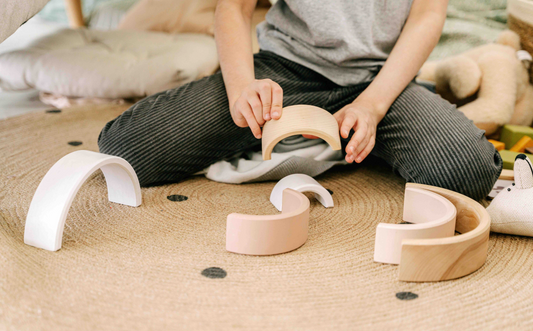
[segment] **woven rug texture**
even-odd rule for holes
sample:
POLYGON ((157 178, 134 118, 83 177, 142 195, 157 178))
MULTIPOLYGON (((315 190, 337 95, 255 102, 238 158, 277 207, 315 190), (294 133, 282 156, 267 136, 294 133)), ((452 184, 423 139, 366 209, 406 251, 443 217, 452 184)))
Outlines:
POLYGON ((444 330, 524 330, 533 328, 533 238, 491 234, 487 262, 479 271, 457 280, 432 283, 410 283, 397 281, 399 267, 372 262, 376 225, 381 222, 401 223, 404 182, 386 166, 370 162, 358 167, 335 169, 316 179, 333 193, 335 208, 325 209, 311 196, 309 239, 300 249, 281 255, 261 257, 233 254, 225 250, 226 216, 231 213, 272 214, 278 213, 268 200, 275 182, 241 185, 219 184, 197 176, 180 183, 142 189, 143 205, 135 208, 108 202, 105 179, 99 170, 92 175, 79 191, 68 214, 61 249, 54 253, 23 244, 25 219, 35 190, 50 167, 65 154, 81 149, 98 151, 97 137, 104 124, 125 110, 126 106, 84 106, 55 112, 42 112, 0 121, 0 330, 444 330))

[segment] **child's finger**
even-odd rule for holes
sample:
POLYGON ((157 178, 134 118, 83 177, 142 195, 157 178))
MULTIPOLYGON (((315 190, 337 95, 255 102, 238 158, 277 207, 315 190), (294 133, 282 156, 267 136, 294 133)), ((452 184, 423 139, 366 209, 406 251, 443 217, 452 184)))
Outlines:
POLYGON ((347 112, 344 118, 341 126, 340 129, 341 136, 344 138, 348 138, 351 129, 353 128, 357 121, 357 118, 355 114, 351 112, 347 112))
POLYGON ((258 124, 255 116, 250 106, 249 104, 246 109, 244 105, 242 110, 241 108, 241 112, 243 116, 246 120, 251 130, 255 137, 255 138, 260 139, 261 137, 261 130, 259 124, 258 124))
POLYGON ((265 121, 263 117, 263 111, 261 101, 258 95, 255 91, 251 90, 247 95, 247 100, 252 110, 255 117, 257 123, 261 126, 265 123, 265 121))
POLYGON ((362 140, 355 148, 355 149, 352 154, 354 157, 355 158, 361 153, 368 144, 370 140, 371 136, 371 134, 370 130, 366 129, 365 131, 366 131, 364 136, 362 140))
POLYGON ((352 137, 346 148, 346 153, 351 155, 356 156, 355 152, 356 150, 363 141, 367 134, 368 129, 367 129, 366 125, 360 125, 358 124, 355 129, 355 132, 352 137))
POLYGON ((346 162, 350 163, 354 162, 354 159, 352 155, 348 154, 345 157, 346 162))
POLYGON ((274 82, 271 83, 272 91, 272 100, 271 115, 272 119, 276 119, 276 120, 280 118, 282 114, 283 100, 283 91, 279 84, 278 84, 274 82))
POLYGON ((375 137, 376 136, 372 135, 369 142, 361 153, 355 157, 355 161, 358 163, 362 162, 370 153, 375 145, 375 137))
POLYGON ((259 87, 259 95, 261 100, 262 106, 262 111, 263 119, 268 122, 271 118, 272 95, 271 90, 271 85, 270 83, 266 81, 262 81, 259 87))
POLYGON ((319 137, 311 135, 306 134, 302 134, 303 137, 309 139, 319 139, 319 137))

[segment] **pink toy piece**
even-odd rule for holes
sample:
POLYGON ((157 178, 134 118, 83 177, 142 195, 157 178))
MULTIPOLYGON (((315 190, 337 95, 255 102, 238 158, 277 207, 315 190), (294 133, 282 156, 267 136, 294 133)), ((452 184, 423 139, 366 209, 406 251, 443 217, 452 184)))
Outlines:
POLYGON ((399 264, 401 259, 402 243, 403 239, 427 239, 453 237, 455 232, 455 224, 457 211, 454 205, 447 199, 435 193, 425 190, 416 188, 406 187, 404 201, 403 220, 407 222, 416 224, 398 224, 380 223, 377 228, 375 242, 374 261, 384 263, 399 264))
POLYGON ((288 252, 297 249, 307 241, 308 233, 309 213, 310 203, 308 198, 300 192, 290 189, 285 189, 283 193, 283 209, 281 214, 277 215, 250 215, 233 213, 227 216, 226 241, 226 249, 231 252, 250 255, 273 255, 288 252))
POLYGON ((39 185, 34 195, 27 215, 25 227, 24 242, 29 245, 55 252, 61 248, 63 231, 67 215, 73 200, 81 186, 92 173, 99 169, 103 172, 107 184, 109 201, 135 207, 139 206, 142 201, 141 191, 138 179, 135 172, 129 163, 123 159, 118 157, 84 150, 80 150, 69 154, 58 160, 46 174, 39 185))

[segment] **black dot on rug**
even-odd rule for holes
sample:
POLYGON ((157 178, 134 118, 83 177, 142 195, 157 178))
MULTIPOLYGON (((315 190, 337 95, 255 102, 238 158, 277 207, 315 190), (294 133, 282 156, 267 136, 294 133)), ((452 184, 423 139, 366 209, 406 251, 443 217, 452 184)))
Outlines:
POLYGON ((217 278, 224 278, 227 276, 227 272, 223 269, 218 267, 211 267, 204 269, 201 273, 202 275, 208 278, 216 279, 217 278))
POLYGON ((82 145, 82 142, 80 141, 72 141, 68 142, 69 145, 74 146, 78 146, 82 145))
POLYGON ((329 190, 331 189, 325 189, 332 195, 333 195, 333 191, 329 190))
POLYGON ((44 112, 48 113, 55 114, 63 112, 59 109, 50 109, 52 110, 47 110, 44 112))
POLYGON ((183 195, 171 195, 167 196, 167 199, 171 201, 179 202, 188 200, 188 197, 183 195))
POLYGON ((401 300, 413 300, 419 297, 418 296, 418 295, 414 293, 410 292, 398 292, 397 294, 396 292, 396 297, 401 300))

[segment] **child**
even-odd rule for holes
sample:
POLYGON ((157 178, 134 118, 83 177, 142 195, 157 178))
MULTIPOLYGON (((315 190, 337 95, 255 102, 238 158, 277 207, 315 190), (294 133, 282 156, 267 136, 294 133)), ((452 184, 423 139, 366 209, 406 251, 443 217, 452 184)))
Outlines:
POLYGON ((447 0, 334 0, 328 1, 306 0, 280 0, 270 9, 265 21, 257 28, 261 51, 253 56, 250 35, 251 18, 257 0, 219 0, 216 12, 215 33, 221 68, 221 72, 178 88, 147 97, 106 125, 99 137, 100 152, 124 157, 134 168, 142 185, 153 185, 178 181, 240 151, 260 145, 261 129, 265 122, 282 117, 282 107, 298 104, 308 104, 327 109, 338 121, 347 161, 360 163, 371 153, 385 160, 407 181, 444 187, 467 195, 477 200, 486 197, 501 172, 502 162, 498 153, 478 128, 451 104, 415 83, 413 79, 439 39, 446 16, 447 0))

